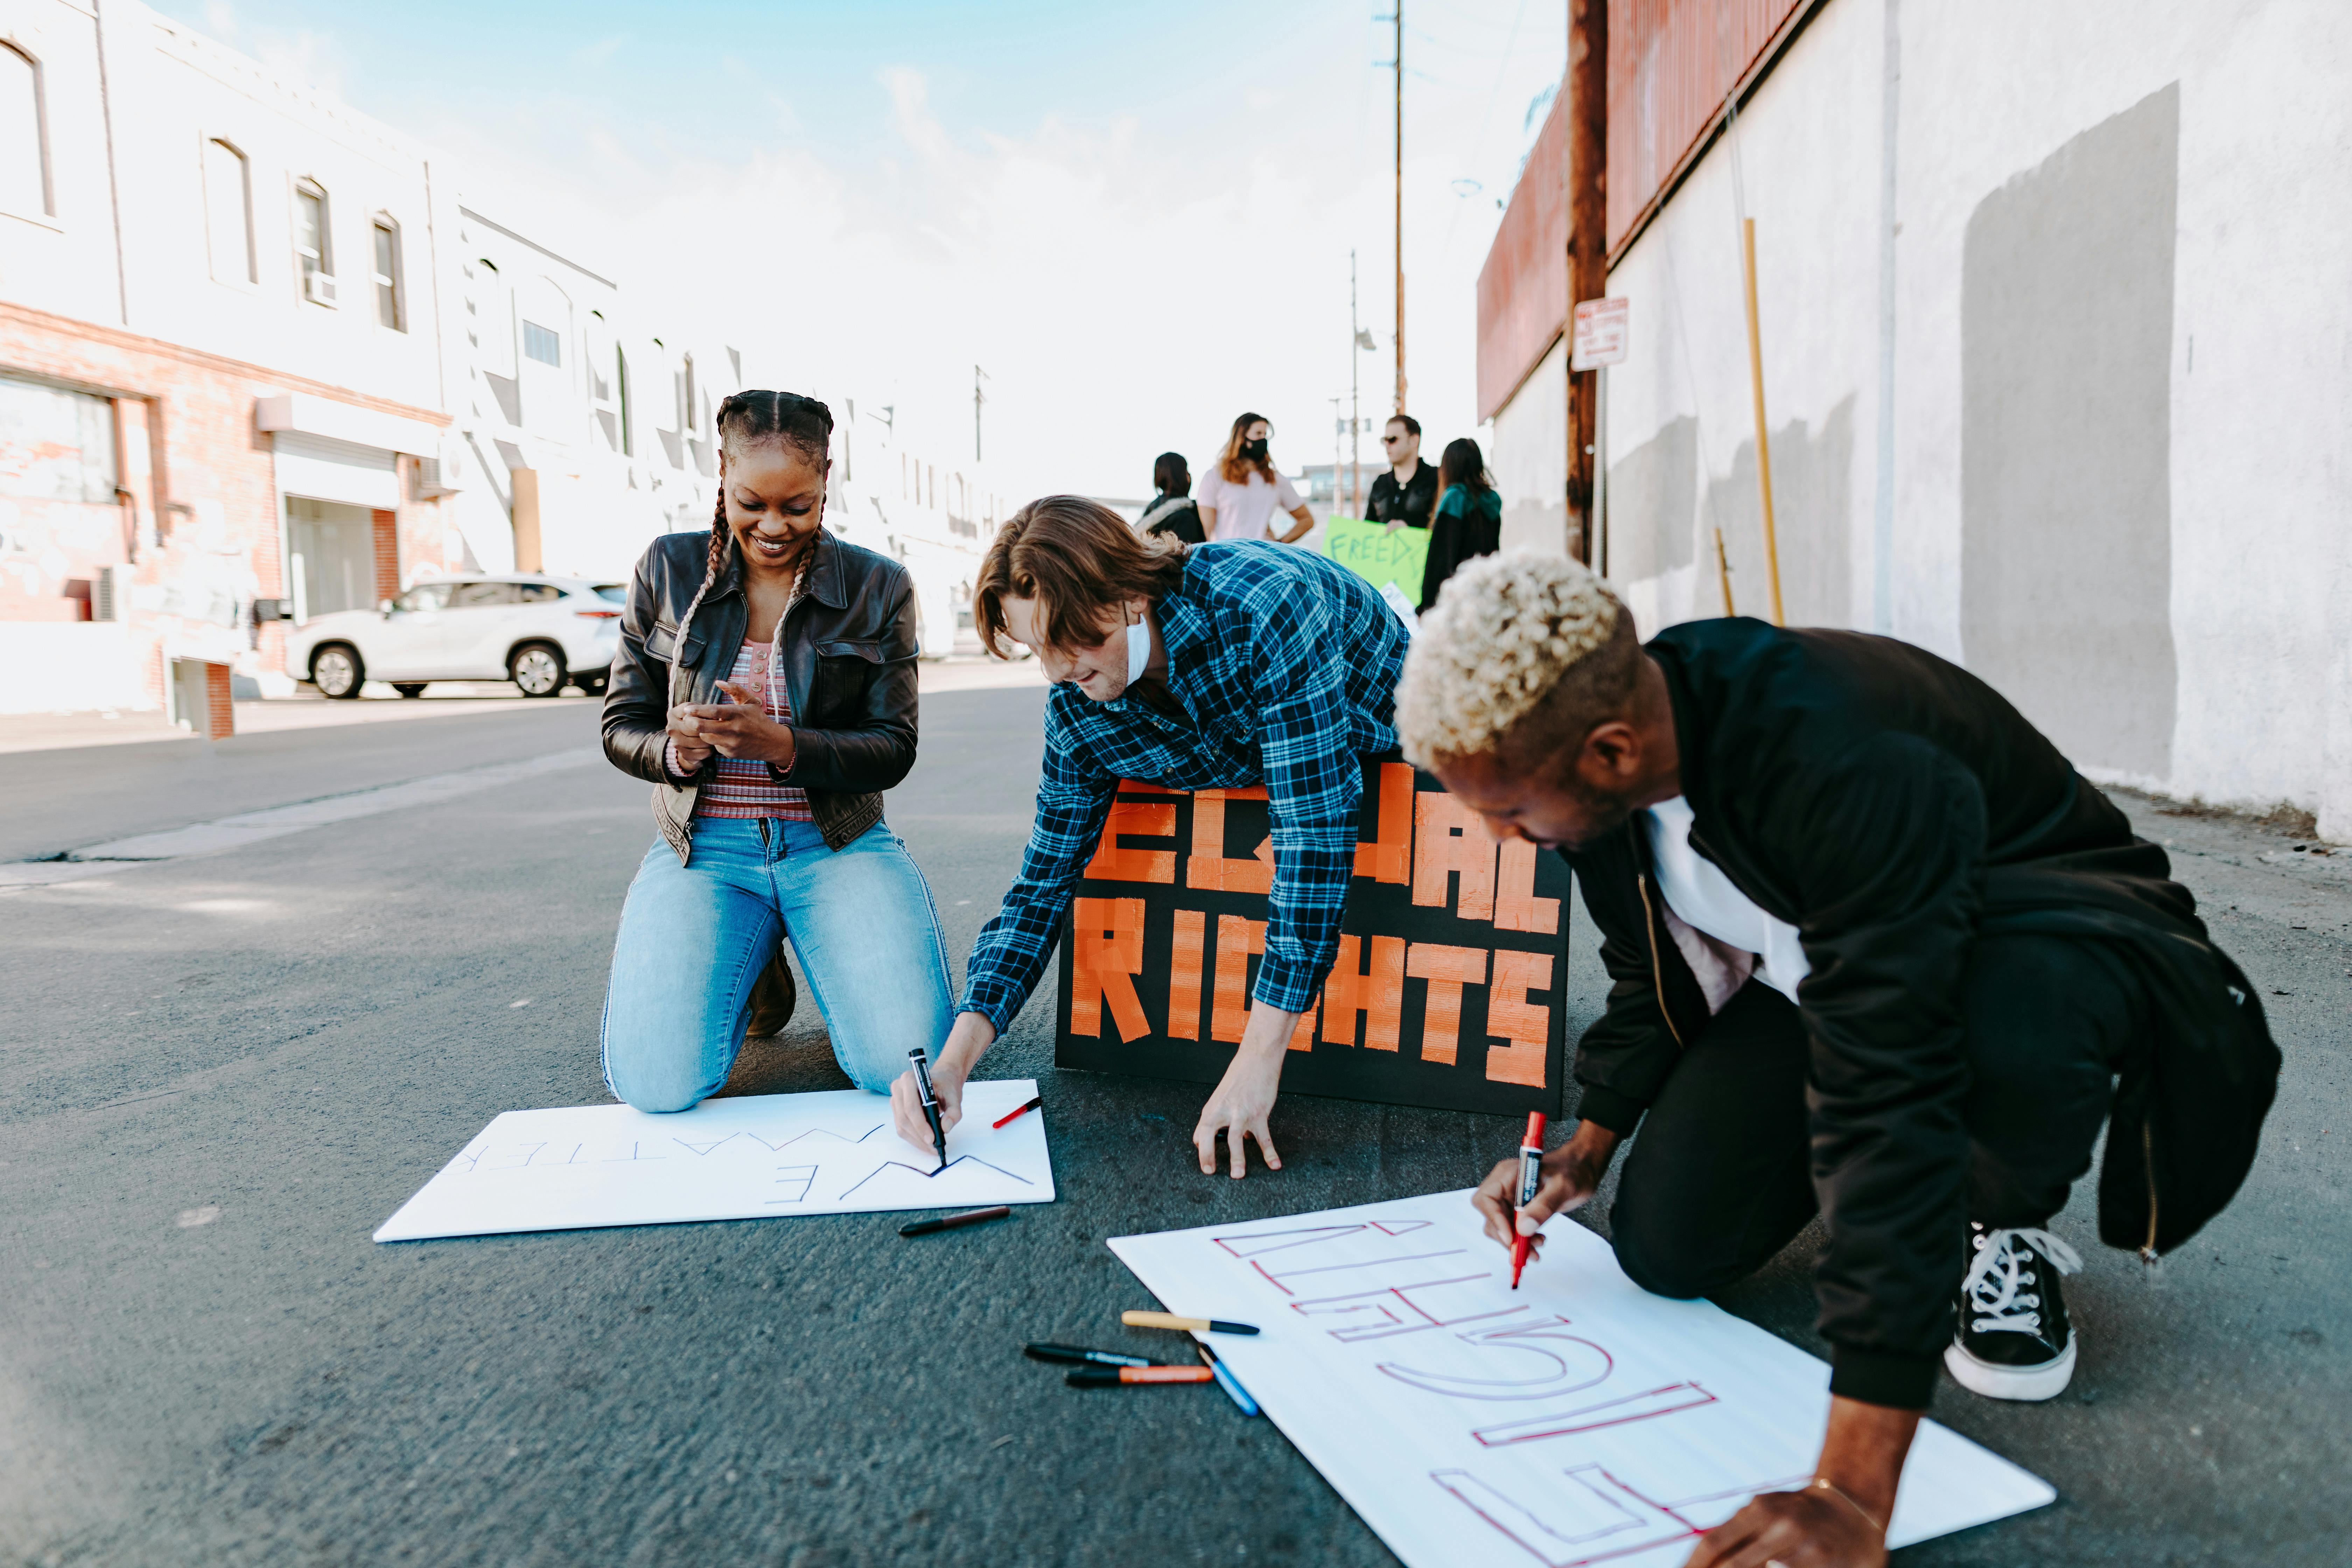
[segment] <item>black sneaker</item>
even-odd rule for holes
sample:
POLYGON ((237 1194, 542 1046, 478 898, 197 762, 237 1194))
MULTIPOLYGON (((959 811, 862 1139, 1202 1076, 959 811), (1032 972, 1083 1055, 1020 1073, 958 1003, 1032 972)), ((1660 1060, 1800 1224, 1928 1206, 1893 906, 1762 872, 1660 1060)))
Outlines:
POLYGON ((1962 1386, 1990 1398, 2039 1402, 2056 1396, 2068 1385, 2076 1362, 2076 1348, 2060 1288, 2060 1275, 2079 1271, 2082 1260, 2067 1244, 2040 1228, 1993 1228, 1970 1222, 1970 1262, 1958 1292, 1955 1339, 1945 1353, 1946 1367, 1962 1386))

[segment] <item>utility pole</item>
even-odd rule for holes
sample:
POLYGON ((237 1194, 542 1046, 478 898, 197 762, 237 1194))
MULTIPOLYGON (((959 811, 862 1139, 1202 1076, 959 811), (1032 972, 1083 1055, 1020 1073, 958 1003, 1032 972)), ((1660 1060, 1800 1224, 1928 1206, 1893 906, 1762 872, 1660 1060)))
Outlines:
POLYGON ((975 363, 974 367, 974 458, 976 466, 982 461, 982 412, 984 402, 982 383, 987 377, 981 366, 975 363))
POLYGON ((1350 248, 1350 319, 1351 335, 1349 417, 1349 515, 1361 518, 1360 458, 1360 425, 1359 376, 1360 363, 1357 357, 1366 345, 1368 336, 1358 323, 1357 277, 1357 253, 1350 248))
POLYGON ((1395 123, 1394 194, 1395 301, 1395 368, 1394 413, 1402 415, 1407 409, 1404 268, 1402 265, 1402 0, 1393 0, 1393 54, 1395 123))
POLYGON ((1330 511, 1336 514, 1339 510, 1339 479, 1340 465, 1340 437, 1343 425, 1339 407, 1343 400, 1336 395, 1328 399, 1334 405, 1334 459, 1332 473, 1330 511))
MULTIPOLYGON (((1561 90, 1567 296, 1563 323, 1563 364, 1573 365, 1573 310, 1578 302, 1607 294, 1605 166, 1607 126, 1607 0, 1568 0, 1568 61, 1561 90)), ((1568 553, 1589 565, 1593 563, 1595 469, 1606 456, 1596 451, 1600 439, 1598 414, 1599 372, 1565 369, 1565 496, 1568 553)))

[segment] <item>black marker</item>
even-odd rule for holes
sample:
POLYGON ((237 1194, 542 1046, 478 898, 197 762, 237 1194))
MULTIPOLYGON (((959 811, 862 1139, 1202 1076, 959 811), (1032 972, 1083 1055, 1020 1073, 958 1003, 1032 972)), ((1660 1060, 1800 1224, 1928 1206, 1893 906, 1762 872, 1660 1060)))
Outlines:
POLYGON ((1148 1358, 1110 1352, 1046 1343, 1030 1343, 1024 1347, 1024 1354, 1033 1359, 1047 1362, 1112 1366, 1153 1366, 1166 1364, 1148 1358))
POLYGON ((947 1163, 940 1111, 928 1066, 928 1060, 924 1048, 910 1047, 908 1054, 912 1068, 916 1076, 924 1112, 933 1136, 939 1158, 939 1168, 943 1170, 947 1163))
POLYGON ((919 1221, 901 1226, 899 1232, 902 1237, 917 1237, 1007 1217, 1010 1213, 1009 1205, 995 1205, 919 1221))

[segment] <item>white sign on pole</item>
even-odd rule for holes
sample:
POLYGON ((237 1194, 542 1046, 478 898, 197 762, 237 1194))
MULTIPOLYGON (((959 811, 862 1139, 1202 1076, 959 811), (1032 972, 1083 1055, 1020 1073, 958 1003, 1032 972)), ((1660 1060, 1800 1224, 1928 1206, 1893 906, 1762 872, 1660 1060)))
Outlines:
POLYGON ((1621 363, 1628 356, 1629 300, 1624 298, 1605 298, 1580 301, 1573 308, 1570 370, 1581 372, 1621 363))
MULTIPOLYGON (((1801 1487, 1811 1478, 1829 1411, 1829 1367, 1795 1347, 1707 1302, 1651 1296, 1625 1278, 1607 1243, 1576 1224, 1554 1222, 1547 1247, 1513 1290, 1507 1251, 1484 1236, 1466 1191, 1329 1211, 1110 1239, 1111 1248, 1170 1311, 1251 1322, 1257 1336, 1215 1336, 1215 1351, 1263 1410, 1409 1568, 1677 1568, 1700 1533, 1729 1518, 1757 1491, 1801 1487)), ((1893 1511, 1888 1544, 1899 1547, 2045 1505, 2056 1497, 2049 1484, 1934 1422, 1921 1422, 1893 1511)))

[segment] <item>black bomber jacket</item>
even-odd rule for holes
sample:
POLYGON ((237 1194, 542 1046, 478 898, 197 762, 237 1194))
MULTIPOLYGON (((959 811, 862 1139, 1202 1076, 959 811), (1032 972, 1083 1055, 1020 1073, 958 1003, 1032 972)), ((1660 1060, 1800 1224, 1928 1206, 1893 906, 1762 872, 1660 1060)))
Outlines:
MULTIPOLYGON (((2228 1202, 2250 1165, 2281 1064, 2250 983, 2209 939, 2161 849, 2133 835, 2127 818, 2004 699, 1969 671, 1894 638, 1725 618, 1677 625, 1645 645, 1667 679, 1693 846, 1765 912, 1798 927, 1811 969, 1798 997, 1810 1044, 1808 1086, 1813 1174, 1830 1236, 1816 1274, 1821 1331, 1834 1347, 1833 1391, 1873 1403, 1918 1408, 1927 1403, 1962 1268, 1967 1135, 1958 1112, 1967 1080, 1958 988, 1977 936, 2032 931, 2111 943, 2153 998, 2151 1037, 2119 1075, 2100 1184, 2101 1237, 2151 1256, 2178 1245, 2228 1202)), ((1708 1013, 1703 992, 1668 934, 1644 837, 1628 822, 1567 856, 1596 926, 1612 985, 1604 1013, 1579 1041, 1580 1115, 1630 1134, 1708 1013)))
MULTIPOLYGON (((919 626, 911 579, 898 563, 840 540, 820 526, 803 591, 785 615, 781 658, 795 741, 794 764, 779 780, 804 789, 827 845, 838 849, 882 818, 881 793, 901 782, 914 763, 917 748, 919 626)), ((677 703, 725 701, 715 688, 732 669, 748 626, 739 548, 730 542, 725 567, 685 626, 675 683, 669 661, 708 566, 709 533, 694 531, 657 538, 640 560, 628 594, 602 716, 604 752, 616 767, 656 784, 653 803, 657 826, 683 863, 688 857, 694 804, 717 759, 707 762, 697 782, 679 786, 666 775, 663 765, 667 710, 677 703)))

